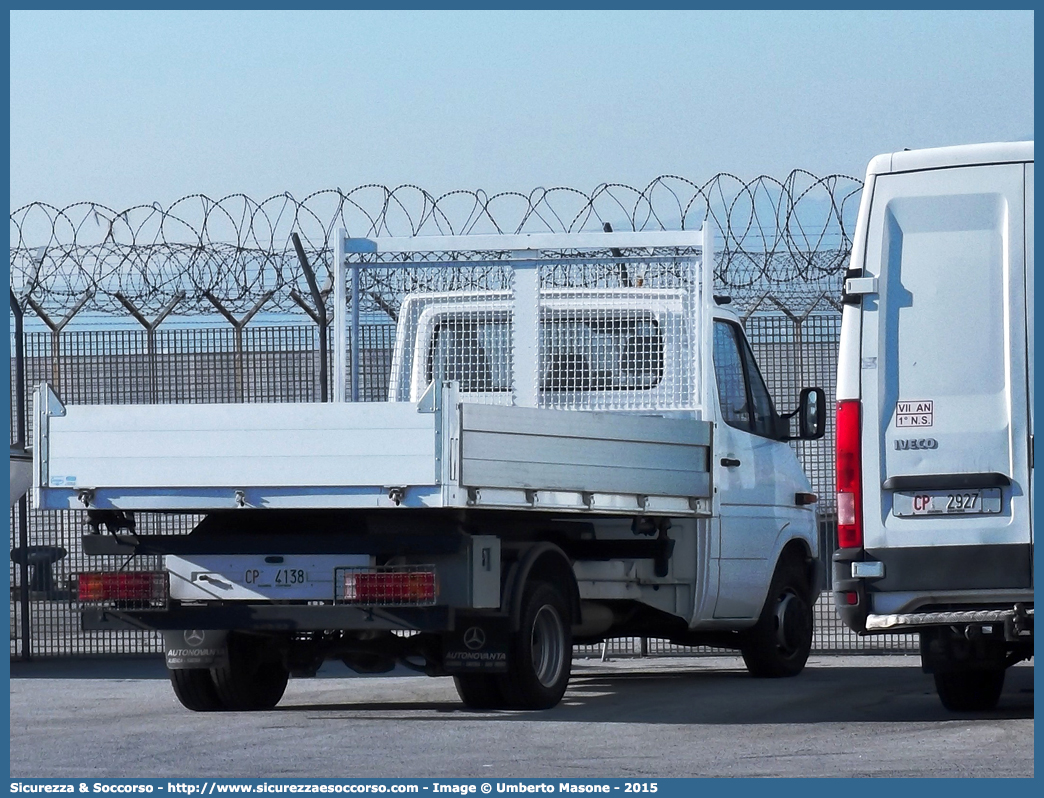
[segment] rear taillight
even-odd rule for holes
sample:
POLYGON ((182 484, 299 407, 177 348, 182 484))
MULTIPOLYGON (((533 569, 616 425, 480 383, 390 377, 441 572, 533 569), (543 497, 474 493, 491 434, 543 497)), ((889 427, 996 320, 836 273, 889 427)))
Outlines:
POLYGON ((863 544, 861 479, 861 447, 860 443, 861 409, 859 400, 846 400, 837 403, 837 437, 836 454, 838 537, 839 548, 860 548, 863 544))
POLYGON ((165 607, 169 596, 167 573, 162 571, 134 571, 132 572, 91 572, 77 574, 77 592, 79 603, 87 605, 108 605, 118 609, 153 609, 165 607))
POLYGON ((402 566, 398 567, 352 568, 338 569, 342 591, 338 601, 348 604, 372 606, 417 606, 434 604, 437 596, 435 569, 428 566, 402 566))

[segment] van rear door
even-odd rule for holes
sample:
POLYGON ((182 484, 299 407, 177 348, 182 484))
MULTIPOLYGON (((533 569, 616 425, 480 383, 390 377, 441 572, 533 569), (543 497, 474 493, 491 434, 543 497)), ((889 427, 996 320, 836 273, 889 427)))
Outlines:
POLYGON ((877 277, 877 294, 864 296, 861 353, 864 547, 869 558, 885 562, 885 578, 873 581, 873 613, 901 611, 903 596, 884 597, 880 593, 935 592, 939 597, 956 590, 1032 588, 1032 544, 1030 496, 1026 242, 1026 163, 1006 163, 879 175, 876 180, 868 229, 865 277, 877 277))
MULTIPOLYGON (((1033 512, 1034 448, 1034 419, 1032 409, 1034 405, 1034 362, 1033 357, 1035 336, 1034 331, 1034 253, 1033 249, 1034 233, 1034 164, 1029 162, 1026 166, 1025 177, 1025 196, 1026 240, 1025 244, 1026 264, 1027 354, 1028 359, 1027 380, 1028 384, 1029 430, 1030 445, 1028 495, 1030 504, 1029 511, 1031 518, 1033 512)), ((1033 540, 1032 523, 1030 529, 1030 543, 1032 548, 1033 540)))

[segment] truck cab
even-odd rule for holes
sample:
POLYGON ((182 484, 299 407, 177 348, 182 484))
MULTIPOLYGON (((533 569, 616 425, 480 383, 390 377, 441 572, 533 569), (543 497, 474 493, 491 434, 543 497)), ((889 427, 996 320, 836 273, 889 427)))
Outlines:
POLYGON ((844 291, 837 389, 838 550, 834 558, 834 590, 842 619, 860 634, 919 631, 923 668, 933 674, 943 704, 954 710, 987 709, 997 704, 1007 666, 1032 655, 1033 605, 1033 142, 1020 142, 897 152, 876 157, 868 167, 844 291))

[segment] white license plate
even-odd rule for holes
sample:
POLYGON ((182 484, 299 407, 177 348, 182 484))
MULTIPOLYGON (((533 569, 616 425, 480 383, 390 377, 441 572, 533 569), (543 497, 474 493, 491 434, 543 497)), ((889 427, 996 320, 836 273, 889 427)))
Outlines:
POLYGON ((906 491, 893 493, 893 515, 899 517, 978 514, 995 514, 1001 512, 1001 488, 979 488, 981 489, 959 490, 906 491))
POLYGON ((287 600, 332 600, 335 596, 335 570, 339 568, 370 566, 371 558, 367 555, 211 555, 179 556, 167 555, 166 568, 170 574, 171 598, 183 600, 249 600, 264 599, 287 600))

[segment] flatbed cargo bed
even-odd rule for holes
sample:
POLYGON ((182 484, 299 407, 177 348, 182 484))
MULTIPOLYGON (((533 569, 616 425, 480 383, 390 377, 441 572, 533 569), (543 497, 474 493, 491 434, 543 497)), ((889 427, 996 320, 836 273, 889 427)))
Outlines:
POLYGON ((709 467, 711 423, 704 421, 610 412, 574 411, 462 403, 453 383, 437 385, 418 402, 91 406, 64 407, 48 386, 41 385, 36 393, 34 443, 40 453, 34 481, 37 508, 201 512, 238 508, 312 509, 406 507, 459 508, 472 507, 677 516, 710 515, 711 479, 709 467))

